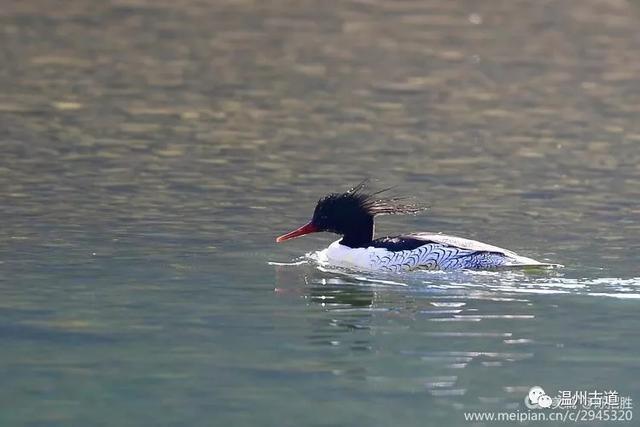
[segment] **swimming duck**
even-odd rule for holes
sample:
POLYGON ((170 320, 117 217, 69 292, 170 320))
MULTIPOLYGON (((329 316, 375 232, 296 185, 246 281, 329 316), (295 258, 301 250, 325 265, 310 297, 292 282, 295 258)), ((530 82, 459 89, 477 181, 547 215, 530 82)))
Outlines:
POLYGON ((419 206, 403 203, 401 198, 385 198, 380 196, 385 190, 372 193, 364 192, 366 180, 344 193, 333 193, 321 198, 317 203, 311 221, 295 230, 280 236, 275 239, 278 243, 315 232, 330 232, 343 236, 320 253, 320 258, 330 264, 359 270, 400 272, 417 269, 440 270, 486 270, 503 268, 550 267, 555 264, 543 263, 527 257, 521 256, 512 251, 477 241, 438 233, 422 232, 374 238, 374 219, 377 215, 390 214, 414 214, 426 209, 419 206))

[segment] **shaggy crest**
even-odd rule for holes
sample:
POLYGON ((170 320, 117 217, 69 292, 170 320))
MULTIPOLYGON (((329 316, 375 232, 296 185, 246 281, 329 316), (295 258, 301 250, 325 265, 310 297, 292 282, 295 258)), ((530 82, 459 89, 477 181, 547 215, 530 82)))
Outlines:
POLYGON ((344 193, 340 194, 333 194, 328 196, 347 200, 350 199, 355 201, 363 209, 372 216, 388 214, 416 214, 429 208, 415 204, 409 203, 405 203, 406 197, 389 197, 391 198, 380 197, 379 195, 395 188, 396 187, 390 187, 371 193, 367 193, 364 191, 370 179, 366 179, 361 182, 344 193))
POLYGON ((304 235, 317 232, 330 232, 342 235, 341 244, 352 248, 361 247, 367 247, 372 244, 374 233, 374 219, 375 215, 392 214, 414 214, 427 209, 419 205, 404 203, 405 198, 395 197, 386 198, 379 196, 392 188, 388 188, 372 193, 368 193, 364 190, 368 180, 364 180, 346 192, 329 194, 317 202, 313 215, 310 222, 297 229, 278 237, 275 241, 280 242, 304 235))

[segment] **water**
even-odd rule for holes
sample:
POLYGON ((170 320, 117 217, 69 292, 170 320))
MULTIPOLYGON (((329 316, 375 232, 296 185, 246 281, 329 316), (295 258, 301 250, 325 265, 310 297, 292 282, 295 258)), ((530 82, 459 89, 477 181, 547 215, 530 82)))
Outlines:
POLYGON ((551 393, 561 390, 617 390, 621 395, 639 399, 638 368, 640 209, 640 79, 640 39, 637 3, 586 1, 549 2, 347 1, 310 2, 82 1, 55 3, 43 1, 8 3, 0 11, 3 61, 0 70, 0 338, 0 424, 36 426, 135 425, 467 425, 463 412, 522 410, 525 393, 536 384, 551 393), (441 231, 508 247, 526 256, 567 265, 563 270, 545 273, 423 273, 383 276, 328 271, 311 264, 287 265, 305 253, 325 247, 334 237, 318 234, 276 246, 274 237, 307 221, 319 195, 345 189, 367 176, 375 178, 374 186, 400 185, 396 191, 432 206, 424 216, 380 218, 376 232, 441 231))

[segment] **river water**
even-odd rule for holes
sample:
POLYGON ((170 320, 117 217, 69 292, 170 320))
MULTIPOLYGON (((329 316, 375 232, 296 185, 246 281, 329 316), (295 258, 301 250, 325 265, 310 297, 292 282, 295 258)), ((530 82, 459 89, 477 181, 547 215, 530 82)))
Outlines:
POLYGON ((541 386, 552 397, 562 390, 614 391, 639 399, 640 213, 640 10, 637 2, 586 0, 552 1, 265 1, 4 1, 0 13, 0 326, 0 424, 10 426, 164 425, 373 426, 473 425, 463 417, 469 411, 526 411, 523 400, 531 386, 541 386), (551 272, 364 274, 331 271, 300 260, 302 255, 327 246, 336 237, 317 234, 276 246, 273 238, 308 221, 318 197, 345 189, 369 176, 375 189, 397 184, 395 191, 432 207, 424 215, 379 218, 377 234, 436 230, 507 247, 526 256, 566 265, 551 272))

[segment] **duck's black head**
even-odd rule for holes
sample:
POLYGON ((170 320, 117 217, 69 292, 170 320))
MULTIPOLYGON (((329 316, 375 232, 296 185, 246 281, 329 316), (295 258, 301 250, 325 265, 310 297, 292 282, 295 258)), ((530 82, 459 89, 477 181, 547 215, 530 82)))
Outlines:
POLYGON ((344 193, 333 193, 324 197, 317 202, 312 219, 309 223, 291 232, 277 238, 276 242, 280 242, 311 233, 325 231, 335 233, 343 236, 341 243, 350 247, 369 247, 372 241, 374 230, 374 216, 381 214, 417 213, 424 208, 411 205, 400 204, 398 198, 381 198, 377 196, 385 190, 369 194, 363 191, 367 181, 363 182, 344 193))

